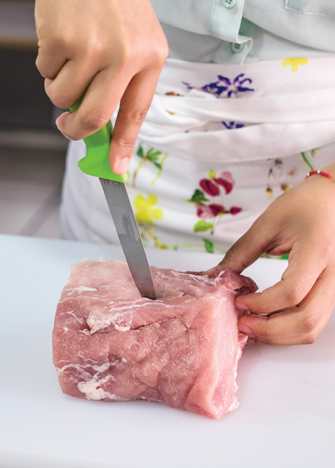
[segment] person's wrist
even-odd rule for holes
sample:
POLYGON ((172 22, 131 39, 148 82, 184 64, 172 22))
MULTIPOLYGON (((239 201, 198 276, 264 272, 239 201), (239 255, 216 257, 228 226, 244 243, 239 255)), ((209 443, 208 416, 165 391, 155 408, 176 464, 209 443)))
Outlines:
POLYGON ((307 178, 312 176, 315 175, 319 175, 325 177, 332 180, 333 176, 331 173, 318 169, 314 169, 307 173, 307 174, 305 178, 307 179, 307 178))
MULTIPOLYGON (((326 196, 325 192, 332 194, 335 189, 335 163, 321 168, 319 173, 315 173, 315 169, 306 174, 305 178, 300 185, 308 187, 309 185, 309 190, 318 197, 319 189, 322 190, 322 197, 326 196), (310 176, 306 176, 309 174, 311 174, 310 176)), ((330 196, 333 198, 333 195, 330 196)))

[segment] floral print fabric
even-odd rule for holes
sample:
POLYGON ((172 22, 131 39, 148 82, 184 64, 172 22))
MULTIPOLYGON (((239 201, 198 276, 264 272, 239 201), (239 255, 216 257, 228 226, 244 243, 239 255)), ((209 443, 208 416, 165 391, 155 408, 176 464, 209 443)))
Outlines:
MULTIPOLYGON (((254 91, 254 89, 247 87, 252 83, 252 79, 246 78, 244 72, 235 77, 231 79, 231 78, 220 75, 217 76, 217 81, 212 82, 204 85, 201 88, 202 91, 207 92, 213 94, 217 97, 225 97, 229 98, 233 97, 237 97, 239 93, 251 91, 254 91)), ((189 90, 195 89, 188 83, 183 82, 189 90)))
POLYGON ((193 226, 194 232, 203 232, 210 231, 210 233, 214 235, 215 229, 220 222, 223 215, 228 214, 235 215, 242 211, 241 207, 233 206, 229 208, 225 207, 224 194, 229 194, 232 190, 235 182, 230 172, 222 172, 218 178, 216 172, 211 170, 208 174, 208 178, 201 179, 199 182, 201 189, 197 188, 194 192, 189 202, 195 205, 197 212, 197 217, 202 219, 193 226))
MULTIPOLYGON (((174 60, 168 60, 161 76, 152 105, 138 138, 129 170, 128 192, 145 246, 164 249, 216 252, 224 252, 242 235, 275 198, 302 181, 310 168, 320 168, 334 161, 335 143, 335 86, 334 82, 335 58, 293 59, 235 65, 192 63, 174 60)), ((85 147, 73 143, 70 148, 62 214, 66 237, 101 242, 118 242, 98 181, 78 172, 75 164, 85 153, 85 147), (89 193, 90 201, 85 210, 81 209, 81 201, 89 193)))

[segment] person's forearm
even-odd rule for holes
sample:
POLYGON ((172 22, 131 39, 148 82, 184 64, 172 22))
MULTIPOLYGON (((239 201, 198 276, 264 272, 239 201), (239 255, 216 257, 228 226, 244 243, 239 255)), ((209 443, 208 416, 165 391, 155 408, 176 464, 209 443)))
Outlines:
POLYGON ((326 166, 322 168, 322 170, 329 173, 335 177, 335 161, 334 163, 330 163, 332 164, 326 166))

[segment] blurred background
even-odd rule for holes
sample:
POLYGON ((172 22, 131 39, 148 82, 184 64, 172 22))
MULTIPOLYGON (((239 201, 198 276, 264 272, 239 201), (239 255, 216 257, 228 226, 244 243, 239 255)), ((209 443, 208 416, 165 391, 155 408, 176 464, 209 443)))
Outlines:
POLYGON ((56 129, 54 122, 59 110, 54 108, 44 92, 44 83, 35 66, 37 51, 37 41, 34 20, 34 0, 0 0, 0 233, 53 238, 60 238, 59 218, 58 220, 62 180, 64 169, 67 141, 56 129))

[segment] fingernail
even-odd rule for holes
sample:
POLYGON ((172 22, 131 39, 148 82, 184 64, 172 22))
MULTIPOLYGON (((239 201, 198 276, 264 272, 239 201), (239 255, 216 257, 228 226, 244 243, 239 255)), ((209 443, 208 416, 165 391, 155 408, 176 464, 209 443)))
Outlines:
POLYGON ((236 301, 235 304, 236 308, 240 310, 247 311, 249 310, 249 307, 246 305, 238 301, 236 301))
POLYGON ((255 338, 255 336, 251 330, 250 329, 250 328, 243 324, 239 324, 239 331, 247 335, 251 338, 255 338))
POLYGON ((126 173, 128 168, 129 162, 130 161, 129 158, 124 158, 119 161, 117 168, 117 172, 122 175, 126 173))
POLYGON ((61 124, 64 119, 63 115, 69 113, 64 113, 56 119, 55 124, 60 133, 68 140, 71 141, 71 137, 70 139, 67 135, 64 134, 59 125, 60 122, 61 124))

